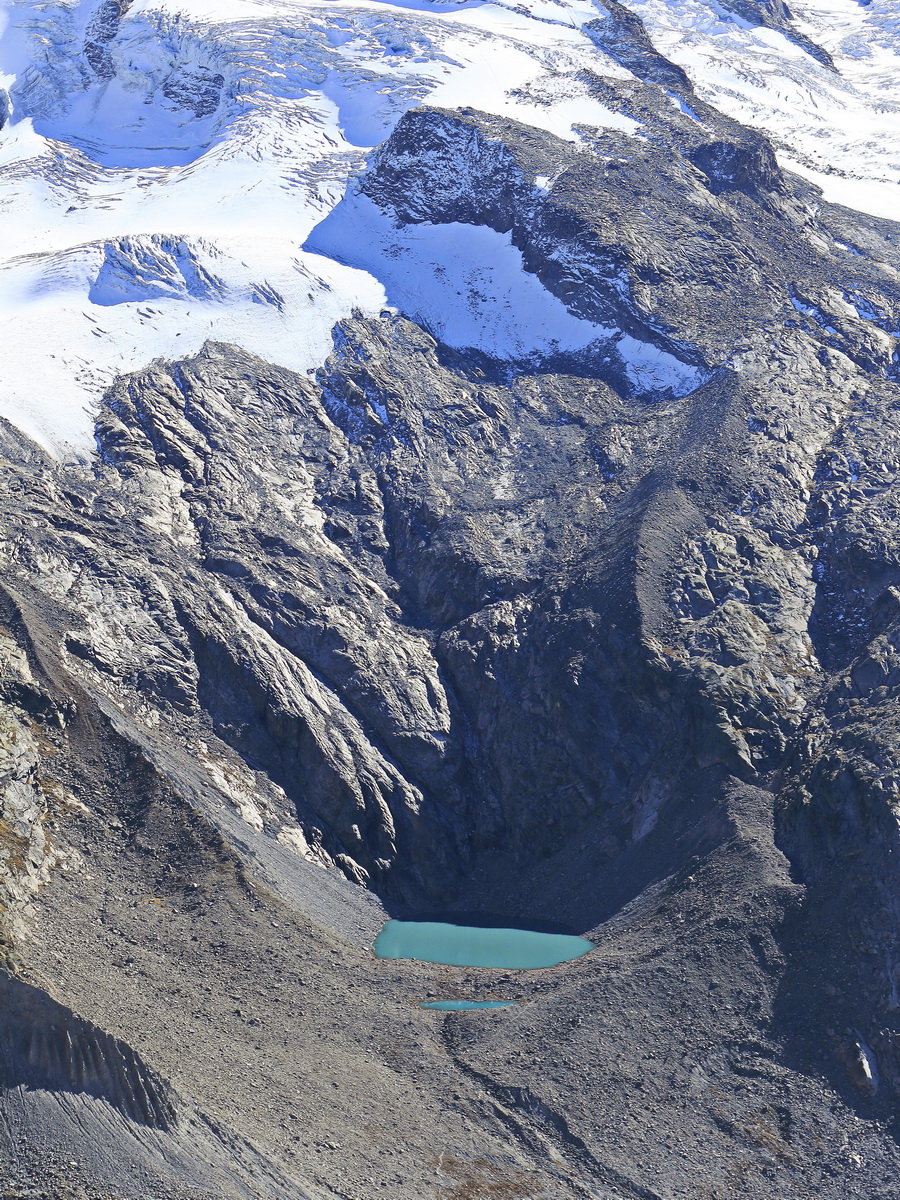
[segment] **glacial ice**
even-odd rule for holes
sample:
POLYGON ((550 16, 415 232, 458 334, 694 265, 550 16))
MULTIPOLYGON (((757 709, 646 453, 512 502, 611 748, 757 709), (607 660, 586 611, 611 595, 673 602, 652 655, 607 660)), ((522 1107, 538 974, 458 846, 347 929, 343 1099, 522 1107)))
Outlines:
POLYGON ((656 47, 688 74, 701 97, 729 115, 771 137, 782 165, 821 187, 826 200, 888 219, 900 218, 900 109, 894 100, 900 80, 900 11, 893 0, 880 0, 863 6, 855 0, 794 0, 789 5, 794 28, 832 55, 836 69, 832 72, 779 32, 751 25, 718 5, 715 0, 634 0, 630 7, 642 18, 656 47))

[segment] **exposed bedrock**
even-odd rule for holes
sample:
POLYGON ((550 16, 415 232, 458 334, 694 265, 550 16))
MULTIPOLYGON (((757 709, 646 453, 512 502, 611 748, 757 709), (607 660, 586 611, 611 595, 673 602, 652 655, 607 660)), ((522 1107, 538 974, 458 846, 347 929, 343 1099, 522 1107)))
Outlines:
POLYGON ((686 73, 656 50, 640 18, 616 0, 604 0, 603 6, 608 15, 585 23, 584 30, 600 48, 617 62, 646 83, 654 83, 688 94, 694 91, 686 73))
MULTIPOLYGON (((788 203, 774 155, 765 140, 709 111, 707 125, 676 113, 657 87, 616 85, 596 79, 597 98, 646 125, 649 136, 640 138, 610 130, 585 130, 591 153, 542 131, 474 111, 414 110, 405 115, 390 138, 374 153, 359 186, 363 192, 403 223, 472 223, 510 233, 526 267, 576 315, 624 331, 699 366, 717 367, 727 360, 733 341, 780 310, 788 281, 782 243, 804 221, 801 209, 788 203)), ((795 271, 799 264, 795 246, 790 256, 795 271)))
POLYGON ((119 31, 121 21, 131 6, 132 0, 103 0, 86 26, 83 50, 84 55, 94 73, 100 78, 106 80, 111 79, 115 74, 115 68, 109 46, 115 39, 119 31))
POLYGON ((321 370, 301 377, 222 343, 117 380, 98 411, 96 460, 60 466, 3 426, 0 631, 4 916, 9 938, 28 950, 23 970, 55 973, 67 995, 52 1001, 9 981, 16 1003, 67 1007, 7 1070, 15 1086, 108 1104, 131 1127, 174 1138, 188 1114, 208 1131, 185 1180, 216 1195, 209 1166, 225 1143, 237 1195, 339 1195, 454 1198, 509 1183, 509 1196, 712 1197, 729 1194, 882 1198, 895 1190, 898 1054, 896 689, 900 686, 900 555, 896 506, 897 314, 895 229, 824 206, 809 186, 778 171, 768 145, 702 109, 690 117, 649 85, 614 87, 604 100, 639 114, 645 137, 595 131, 579 146, 476 112, 412 111, 372 159, 360 188, 403 223, 477 223, 511 234, 526 267, 572 310, 699 368, 699 387, 630 389, 600 359, 513 368, 451 350, 401 313, 342 321, 321 370), (552 974, 482 980, 376 963, 367 952, 385 907, 389 913, 478 912, 596 932, 599 952, 552 974), (529 1001, 490 1024, 420 1014, 417 1001, 448 986, 529 1001), (171 1079, 178 1122, 144 1114, 135 1080, 171 1079), (405 1137, 403 1170, 374 1179, 370 1162, 405 1137), (74 929, 68 960, 57 940, 74 929))

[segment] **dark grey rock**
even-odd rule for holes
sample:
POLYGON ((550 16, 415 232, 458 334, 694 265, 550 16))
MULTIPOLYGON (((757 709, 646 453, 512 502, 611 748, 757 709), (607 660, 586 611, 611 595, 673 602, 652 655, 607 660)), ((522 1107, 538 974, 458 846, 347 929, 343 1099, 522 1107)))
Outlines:
POLYGON ((684 71, 661 55, 654 47, 643 23, 637 15, 616 0, 603 0, 602 5, 609 15, 585 23, 582 27, 595 44, 613 59, 643 81, 657 84, 687 95, 692 94, 693 87, 684 71))
POLYGON ((213 115, 220 105, 225 77, 220 73, 204 69, 194 72, 183 70, 170 76, 162 86, 163 95, 181 108, 192 109, 197 119, 213 115))
POLYGON ((87 25, 83 47, 84 55, 95 75, 102 79, 111 79, 116 74, 108 44, 115 40, 122 19, 131 7, 132 0, 103 0, 87 25))

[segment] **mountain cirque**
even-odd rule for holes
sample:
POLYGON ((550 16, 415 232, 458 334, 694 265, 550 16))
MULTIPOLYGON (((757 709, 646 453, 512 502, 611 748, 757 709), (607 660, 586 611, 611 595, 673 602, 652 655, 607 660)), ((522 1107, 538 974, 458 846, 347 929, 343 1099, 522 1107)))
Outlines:
MULTIPOLYGON (((899 226, 826 203, 813 184, 782 168, 766 138, 712 108, 626 11, 611 3, 593 38, 616 49, 623 77, 588 72, 579 83, 623 128, 584 128, 577 143, 495 113, 417 105, 400 118, 341 202, 351 221, 376 210, 405 236, 445 228, 465 251, 467 228, 516 248, 526 271, 592 337, 502 358, 449 343, 412 303, 345 315, 319 368, 297 373, 220 340, 116 378, 97 407, 94 454, 54 456, 4 422, 0 600, 0 856, 3 902, 0 1139, 6 1197, 290 1200, 718 1200, 725 1197, 887 1200, 897 1194, 900 1083, 897 690, 900 685, 899 226), (526 924, 559 923, 598 943, 588 957, 544 971, 503 972, 376 960, 369 949, 385 917, 478 912, 526 924), (419 1001, 444 996, 522 1001, 497 1012, 423 1013, 419 1001)), ((122 6, 104 6, 90 46, 108 71, 122 6)), ((198 72, 190 111, 207 120, 214 80, 198 72)), ((128 273, 126 244, 100 270, 128 273)), ((759 20, 791 32, 780 4, 759 20)), ((308 242, 322 246, 341 204, 308 242)))

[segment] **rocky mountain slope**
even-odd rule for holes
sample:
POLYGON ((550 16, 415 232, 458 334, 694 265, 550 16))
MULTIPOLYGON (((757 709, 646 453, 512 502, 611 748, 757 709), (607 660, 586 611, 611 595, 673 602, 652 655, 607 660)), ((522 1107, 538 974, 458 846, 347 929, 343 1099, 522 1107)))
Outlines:
POLYGON ((900 228, 884 212, 896 142, 876 85, 894 66, 889 6, 788 11, 784 5, 531 5, 236 4, 217 13, 105 2, 9 9, 0 191, 13 248, 6 264, 0 548, 0 989, 0 1160, 7 1197, 362 1200, 694 1200, 730 1197, 886 1200, 897 1193, 900 1088, 897 691, 900 686, 899 440, 900 228), (595 952, 547 971, 471 970, 374 959, 370 946, 385 917, 484 915, 591 936, 595 952), (787 82, 843 112, 840 162, 822 165, 815 104, 799 109, 787 82), (521 1001, 493 1012, 429 1013, 418 1002, 442 995, 521 1001), (878 76, 856 68, 860 30, 883 38, 878 76), (885 136, 869 140, 856 122, 878 107, 885 136), (697 68, 719 46, 734 77, 697 68))

